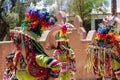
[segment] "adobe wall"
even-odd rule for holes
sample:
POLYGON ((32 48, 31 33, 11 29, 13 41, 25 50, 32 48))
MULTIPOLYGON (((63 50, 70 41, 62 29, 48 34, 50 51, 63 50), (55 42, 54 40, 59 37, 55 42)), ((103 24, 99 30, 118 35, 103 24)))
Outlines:
MULTIPOLYGON (((76 16, 74 20, 74 27, 70 30, 71 34, 68 35, 70 41, 69 42, 70 45, 73 49, 75 53, 76 59, 76 68, 77 66, 76 78, 83 80, 87 80, 89 79, 94 80, 94 78, 95 78, 93 73, 92 71, 88 73, 85 68, 86 58, 87 54, 85 50, 88 43, 89 42, 83 41, 85 42, 80 41, 80 39, 85 39, 86 37, 86 33, 82 25, 82 21, 80 17, 78 16, 76 16)), ((61 12, 58 14, 59 18, 58 16, 59 20, 58 23, 52 28, 50 33, 48 35, 46 42, 45 42, 42 44, 44 48, 46 53, 50 56, 52 56, 54 49, 47 49, 45 48, 46 46, 47 45, 51 47, 51 46, 55 46, 55 38, 54 40, 55 35, 60 28, 59 25, 60 24, 61 26, 62 22, 62 18, 63 20, 62 16, 65 16, 61 14, 63 13, 61 12), (59 16, 60 14, 61 16, 61 17, 59 16)), ((1 70, 0 73, 0 80, 2 80, 3 71, 5 70, 5 56, 10 52, 12 52, 13 46, 12 42, 10 41, 2 41, 4 42, 0 42, 0 55, 1 55, 0 57, 1 61, 0 59, 1 64, 0 69, 1 70)))
MULTIPOLYGON (((75 43, 74 41, 73 43, 69 42, 71 43, 71 47, 72 47, 75 53, 76 59, 76 65, 77 69, 76 76, 77 78, 81 78, 82 80, 85 79, 94 78, 94 76, 92 72, 88 73, 87 72, 85 68, 85 64, 86 54, 85 50, 86 46, 86 43, 81 42, 83 43, 79 42, 75 43)), ((1 59, 0 62, 1 63, 0 70, 1 70, 0 73, 0 80, 2 80, 3 73, 6 67, 5 66, 5 57, 8 53, 12 52, 13 48, 13 46, 12 42, 8 41, 7 42, 5 41, 1 42, 0 43, 0 56, 1 54, 0 59, 1 59)), ((54 50, 45 50, 47 54, 51 56, 54 50)), ((72 40, 73 39, 75 38, 78 37, 73 34, 70 35, 74 35, 74 38, 71 38, 71 42, 72 40)))
MULTIPOLYGON (((70 39, 69 43, 70 45, 73 49, 75 54, 76 60, 76 66, 77 70, 76 75, 77 78, 83 80, 88 80, 89 79, 94 80, 95 78, 95 77, 92 71, 88 72, 87 71, 85 67, 87 55, 86 50, 87 44, 88 46, 88 41, 84 41, 84 42, 80 40, 82 39, 86 39, 86 32, 83 26, 82 21, 80 17, 81 16, 76 15, 74 19, 74 27, 71 31, 71 34, 67 35, 69 36, 69 41, 70 39)), ((95 37, 90 34, 91 37, 89 38, 93 38, 95 37)), ((90 42, 93 40, 91 39, 89 42, 90 42)))
MULTIPOLYGON (((86 40, 86 32, 83 26, 82 25, 82 21, 80 17, 81 16, 76 15, 78 16, 75 16, 74 21, 74 25, 70 24, 67 25, 72 29, 69 30, 70 34, 68 34, 70 47, 72 47, 75 53, 76 59, 76 69, 77 67, 76 77, 79 79, 85 80, 88 79, 93 79, 91 80, 95 79, 95 77, 92 71, 88 73, 86 69, 85 70, 86 58, 87 55, 86 50, 87 45, 89 42, 93 42, 92 41, 94 37, 94 35, 91 35, 91 32, 89 35, 91 39, 90 38, 88 42, 88 40, 86 40), (80 41, 83 40, 85 41, 80 41)), ((47 46, 51 47, 54 46, 54 48, 56 43, 55 40, 55 36, 59 30, 61 28, 57 25, 61 25, 61 23, 60 23, 56 25, 55 25, 53 29, 51 29, 51 30, 48 37, 47 42, 48 43, 50 44, 47 46)), ((51 57, 52 55, 54 50, 52 49, 47 49, 45 50, 47 54, 48 52, 51 57)), ((64 13, 63 15, 61 11, 58 15, 59 15, 61 16, 58 20, 60 21, 58 22, 64 22, 61 20, 65 17, 64 16, 64 13), (63 17, 63 18, 60 18, 62 17, 63 17)))

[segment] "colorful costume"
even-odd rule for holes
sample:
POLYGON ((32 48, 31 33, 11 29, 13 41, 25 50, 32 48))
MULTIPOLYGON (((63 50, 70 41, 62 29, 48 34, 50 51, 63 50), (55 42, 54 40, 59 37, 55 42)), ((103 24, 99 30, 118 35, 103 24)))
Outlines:
POLYGON ((62 67, 61 72, 59 76, 58 80, 75 80, 75 71, 74 73, 75 67, 75 58, 73 50, 68 46, 67 38, 66 34, 67 35, 66 33, 67 29, 66 25, 65 25, 61 27, 60 34, 59 38, 60 38, 58 41, 58 45, 56 50, 54 52, 53 56, 62 63, 62 67), (64 48, 61 48, 62 47, 64 48))
POLYGON ((118 28, 120 25, 120 21, 119 19, 115 17, 114 18, 112 17, 108 17, 110 18, 106 18, 103 23, 100 24, 98 30, 96 34, 95 41, 96 39, 96 43, 93 43, 89 44, 87 50, 86 50, 88 54, 88 58, 87 63, 86 65, 88 69, 91 69, 93 67, 94 72, 97 78, 108 77, 112 79, 116 79, 115 78, 118 80, 120 79, 119 71, 120 65, 120 55, 119 57, 120 49, 120 43, 119 45, 120 37, 118 28))
POLYGON ((40 44, 41 43, 37 41, 38 36, 39 37, 41 37, 41 35, 44 29, 46 29, 53 24, 53 23, 48 12, 37 9, 35 9, 37 8, 33 6, 29 8, 25 15, 25 20, 22 22, 21 27, 23 28, 19 28, 15 30, 11 30, 10 34, 12 39, 13 39, 15 46, 16 50, 15 52, 14 63, 16 67, 16 76, 18 79, 19 80, 46 80, 51 76, 57 77, 59 74, 61 67, 61 63, 57 60, 53 58, 48 56, 44 51, 44 50, 40 44), (56 74, 53 74, 54 73, 56 74))
POLYGON ((15 68, 13 64, 13 60, 14 54, 8 54, 6 57, 6 65, 8 68, 4 71, 3 80, 18 80, 15 76, 15 68))
POLYGON ((4 73, 3 80, 18 80, 16 79, 14 73, 15 75, 15 70, 11 68, 7 68, 9 69, 6 69, 4 73))

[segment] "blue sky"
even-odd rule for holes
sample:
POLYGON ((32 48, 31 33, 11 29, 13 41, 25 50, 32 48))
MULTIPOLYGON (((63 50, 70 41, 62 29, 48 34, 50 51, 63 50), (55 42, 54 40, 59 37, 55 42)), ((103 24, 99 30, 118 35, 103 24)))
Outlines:
MULTIPOLYGON (((120 8, 120 0, 117 0, 117 7, 120 8)), ((111 0, 108 0, 109 4, 109 7, 111 7, 111 0)))

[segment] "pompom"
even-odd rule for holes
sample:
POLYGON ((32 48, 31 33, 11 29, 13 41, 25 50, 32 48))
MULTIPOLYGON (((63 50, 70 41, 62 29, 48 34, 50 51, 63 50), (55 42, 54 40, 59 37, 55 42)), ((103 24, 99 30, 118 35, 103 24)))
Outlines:
POLYGON ((67 33, 67 29, 66 25, 63 25, 60 30, 60 32, 59 39, 62 40, 66 40, 67 39, 67 35, 66 31, 67 33))
POLYGON ((116 35, 116 40, 119 41, 120 41, 120 35, 118 35, 117 37, 116 35))
POLYGON ((102 21, 104 22, 100 24, 97 32, 96 35, 95 39, 97 43, 101 43, 102 41, 102 45, 104 42, 104 44, 109 43, 107 44, 114 43, 120 40, 120 37, 115 35, 115 33, 114 33, 117 27, 116 23, 119 23, 115 21, 120 21, 118 19, 118 17, 116 20, 116 17, 114 21, 114 17, 112 16, 109 17, 107 17, 102 21))
POLYGON ((42 32, 48 28, 52 25, 54 25, 55 21, 54 20, 54 24, 53 21, 51 24, 50 19, 51 18, 48 12, 47 11, 39 10, 32 6, 32 7, 29 8, 25 14, 25 18, 22 22, 21 27, 25 29, 31 33, 31 34, 35 34, 36 36, 40 36, 41 37, 42 32))

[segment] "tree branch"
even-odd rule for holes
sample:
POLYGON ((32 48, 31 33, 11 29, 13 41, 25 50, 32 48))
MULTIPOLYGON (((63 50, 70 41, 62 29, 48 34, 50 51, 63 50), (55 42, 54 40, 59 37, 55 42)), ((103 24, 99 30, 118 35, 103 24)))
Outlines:
POLYGON ((16 4, 17 0, 11 0, 12 4, 11 11, 15 5, 16 7, 16 4))
POLYGON ((5 0, 2 0, 0 4, 0 9, 1 7, 5 0))
POLYGON ((0 21, 2 18, 2 14, 1 14, 3 10, 2 5, 3 4, 5 0, 2 0, 0 4, 0 21))

